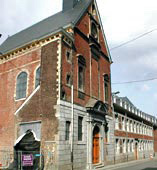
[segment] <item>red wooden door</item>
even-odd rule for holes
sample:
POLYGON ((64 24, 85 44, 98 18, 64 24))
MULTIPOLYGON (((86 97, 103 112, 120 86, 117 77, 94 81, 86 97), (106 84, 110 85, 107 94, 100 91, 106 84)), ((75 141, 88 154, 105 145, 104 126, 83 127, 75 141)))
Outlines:
POLYGON ((99 155, 100 151, 99 140, 99 131, 98 133, 97 128, 93 133, 93 164, 99 163, 99 155))

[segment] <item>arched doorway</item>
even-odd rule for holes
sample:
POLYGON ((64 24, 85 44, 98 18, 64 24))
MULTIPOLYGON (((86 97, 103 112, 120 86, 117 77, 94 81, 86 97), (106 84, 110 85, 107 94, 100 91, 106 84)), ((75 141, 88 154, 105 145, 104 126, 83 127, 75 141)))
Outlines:
POLYGON ((23 135, 18 138, 14 147, 14 158, 15 166, 17 170, 36 170, 40 168, 42 169, 42 167, 40 165, 41 156, 40 153, 40 142, 37 138, 36 140, 35 133, 31 130, 27 130, 23 135))
POLYGON ((94 130, 93 131, 93 164, 99 163, 100 159, 99 156, 100 158, 100 139, 99 141, 100 134, 100 130, 98 126, 95 126, 94 130))

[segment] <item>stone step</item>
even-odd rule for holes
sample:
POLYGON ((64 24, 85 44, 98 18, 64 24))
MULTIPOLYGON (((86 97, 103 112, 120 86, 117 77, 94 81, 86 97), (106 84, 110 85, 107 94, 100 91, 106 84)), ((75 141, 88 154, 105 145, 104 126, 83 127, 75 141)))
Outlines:
POLYGON ((98 169, 103 167, 105 166, 101 163, 96 164, 94 165, 94 169, 98 169))

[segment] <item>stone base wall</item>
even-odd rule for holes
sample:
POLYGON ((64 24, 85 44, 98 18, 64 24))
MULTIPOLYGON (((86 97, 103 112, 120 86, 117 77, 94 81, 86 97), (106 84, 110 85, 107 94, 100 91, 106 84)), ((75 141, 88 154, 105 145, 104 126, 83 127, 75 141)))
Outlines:
MULTIPOLYGON (((56 165, 58 168, 58 170, 70 170, 72 166, 71 156, 71 129, 70 131, 70 135, 69 140, 66 141, 65 138, 66 125, 66 121, 70 121, 72 124, 72 107, 71 103, 70 103, 62 101, 61 102, 57 107, 57 115, 59 122, 59 129, 58 127, 59 132, 57 142, 57 160, 56 165)), ((86 124, 87 116, 86 111, 84 107, 79 107, 81 106, 74 105, 74 132, 73 151, 73 164, 74 170, 80 170, 85 169, 86 165, 87 153, 87 122, 86 124), (78 141, 78 116, 84 117, 83 118, 83 139, 82 141, 78 141)))
MULTIPOLYGON (((115 155, 115 164, 118 163, 126 162, 136 160, 135 155, 134 153, 130 153, 126 154, 128 153, 125 153, 121 154, 115 155)), ((150 158, 151 160, 151 154, 153 157, 153 151, 141 151, 139 152, 138 153, 138 159, 137 160, 143 159, 147 159, 150 158)))

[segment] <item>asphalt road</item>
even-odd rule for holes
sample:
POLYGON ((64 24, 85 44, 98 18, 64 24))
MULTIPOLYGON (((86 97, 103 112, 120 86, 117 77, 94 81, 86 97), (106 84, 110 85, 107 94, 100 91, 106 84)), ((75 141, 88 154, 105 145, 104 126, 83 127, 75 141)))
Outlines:
POLYGON ((122 167, 114 170, 157 170, 157 160, 149 160, 151 161, 141 162, 139 164, 131 165, 126 167, 122 167))

